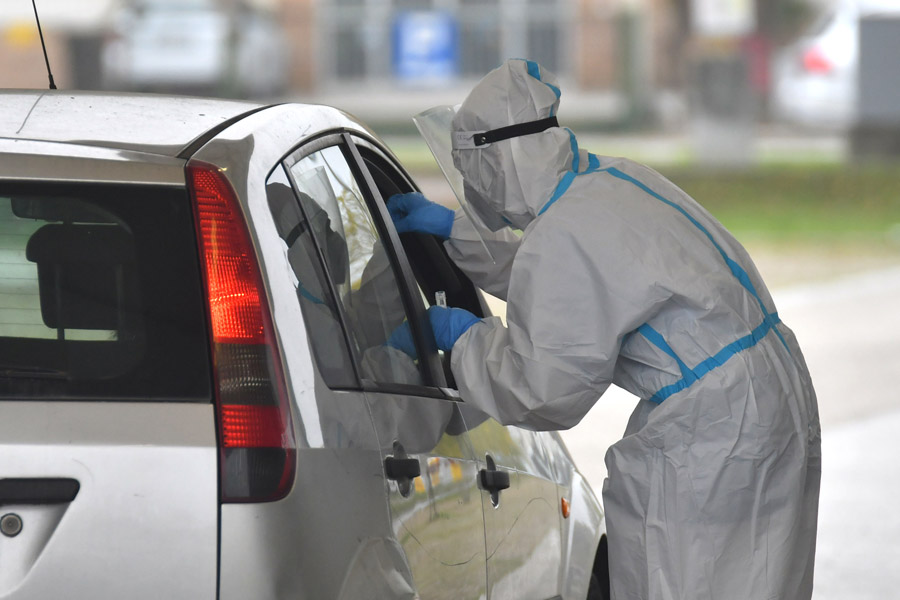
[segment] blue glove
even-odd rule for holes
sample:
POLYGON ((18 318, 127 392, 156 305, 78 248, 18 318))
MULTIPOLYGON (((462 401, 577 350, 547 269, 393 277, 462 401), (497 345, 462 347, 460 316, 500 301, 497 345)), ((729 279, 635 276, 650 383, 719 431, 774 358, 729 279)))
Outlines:
POLYGON ((400 350, 412 358, 416 358, 417 355, 410 328, 408 321, 405 321, 393 331, 385 343, 387 345, 400 350))
POLYGON ((388 199, 387 208, 398 232, 419 232, 431 234, 439 237, 443 240, 449 239, 455 216, 453 210, 427 200, 421 193, 412 192, 401 194, 395 194, 388 199))
POLYGON ((460 336, 481 319, 468 311, 460 308, 449 308, 438 306, 431 306, 428 310, 429 319, 438 348, 445 351, 449 351, 460 336))

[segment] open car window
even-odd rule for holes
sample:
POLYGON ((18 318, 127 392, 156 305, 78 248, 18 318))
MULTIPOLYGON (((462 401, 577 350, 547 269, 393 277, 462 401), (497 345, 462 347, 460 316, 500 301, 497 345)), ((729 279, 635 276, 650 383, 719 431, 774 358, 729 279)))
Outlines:
MULTIPOLYGON (((463 308, 480 317, 487 316, 476 289, 468 278, 449 257, 442 242, 433 235, 409 232, 398 234, 405 254, 410 265, 424 305, 429 306, 438 303, 438 295, 442 296, 448 306, 463 308)), ((382 198, 386 201, 394 194, 413 191, 412 185, 403 173, 386 156, 364 141, 359 148, 361 156, 382 198)), ((450 388, 456 387, 451 370, 449 353, 440 352, 444 378, 450 388)))
MULTIPOLYGON (((441 241, 432 235, 417 233, 401 233, 400 237, 403 248, 413 270, 416 281, 428 303, 433 304, 437 292, 445 292, 448 305, 463 308, 481 317, 485 316, 476 288, 466 276, 449 257, 441 241)), ((393 194, 413 191, 412 186, 388 159, 370 147, 360 147, 360 153, 382 197, 386 200, 393 194)))

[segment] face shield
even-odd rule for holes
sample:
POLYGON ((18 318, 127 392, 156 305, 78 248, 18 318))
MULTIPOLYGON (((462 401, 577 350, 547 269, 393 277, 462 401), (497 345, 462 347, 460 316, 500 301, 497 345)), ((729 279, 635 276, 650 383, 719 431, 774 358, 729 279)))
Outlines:
MULTIPOLYGON (((425 140, 464 211, 473 222, 492 231, 497 231, 511 224, 501 216, 484 203, 467 200, 463 175, 455 168, 451 152, 488 148, 493 143, 521 136, 542 132, 550 128, 559 126, 555 116, 485 131, 452 131, 452 122, 460 106, 441 105, 427 110, 413 117, 414 122, 425 140)), ((473 194, 470 198, 477 198, 477 194, 473 194)))
POLYGON ((414 116, 413 120, 422 137, 426 143, 457 199, 459 204, 468 217, 475 225, 475 229, 488 256, 494 260, 481 234, 480 229, 485 228, 493 230, 485 219, 485 211, 475 211, 466 199, 463 177, 454 165, 452 155, 453 146, 452 141, 452 121, 460 105, 441 105, 429 109, 414 116))

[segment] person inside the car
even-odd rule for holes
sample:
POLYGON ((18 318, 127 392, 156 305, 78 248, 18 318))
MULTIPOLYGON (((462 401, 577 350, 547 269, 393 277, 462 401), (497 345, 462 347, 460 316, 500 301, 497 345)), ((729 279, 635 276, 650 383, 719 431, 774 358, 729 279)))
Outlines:
POLYGON ((444 237, 449 254, 477 285, 507 301, 507 325, 496 317, 480 319, 460 309, 431 308, 429 314, 440 348, 452 351, 452 370, 463 399, 504 423, 540 430, 569 428, 576 425, 612 383, 640 397, 624 435, 605 455, 609 475, 602 488, 607 517, 612 597, 616 599, 681 598, 810 599, 812 591, 821 462, 821 436, 816 396, 798 341, 777 314, 772 298, 747 252, 709 212, 660 174, 631 160, 594 155, 579 147, 575 134, 555 123, 560 93, 555 76, 530 60, 511 60, 484 76, 459 108, 452 123, 454 165, 463 175, 467 206, 483 224, 414 195, 394 195, 387 204, 399 231, 424 231, 444 237), (493 259, 472 239, 471 229, 485 225, 493 259))
POLYGON ((352 322, 359 348, 361 375, 374 380, 421 384, 421 375, 411 356, 385 344, 387 334, 403 322, 405 316, 386 253, 380 241, 376 241, 371 256, 364 269, 358 289, 350 289, 350 257, 347 242, 324 209, 308 195, 300 193, 301 201, 309 216, 307 221, 301 213, 292 189, 283 184, 269 183, 267 191, 268 199, 280 236, 286 245, 288 258, 297 280, 297 294, 305 314, 310 336, 316 345, 320 368, 334 367, 340 370, 345 359, 340 345, 332 342, 343 337, 337 308, 327 288, 316 248, 318 242, 333 285, 342 293, 345 314, 352 322))

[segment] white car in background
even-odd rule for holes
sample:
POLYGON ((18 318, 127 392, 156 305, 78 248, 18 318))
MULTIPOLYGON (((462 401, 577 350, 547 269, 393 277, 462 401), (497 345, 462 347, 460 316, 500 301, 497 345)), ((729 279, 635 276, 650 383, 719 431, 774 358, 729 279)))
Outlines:
POLYGON ((237 0, 231 8, 225 3, 212 0, 132 0, 120 8, 102 52, 103 83, 106 90, 183 92, 241 97, 270 97, 285 91, 288 74, 288 46, 283 32, 272 15, 237 0))
POLYGON ((865 17, 879 15, 900 16, 900 0, 837 0, 798 40, 777 54, 773 66, 772 110, 776 119, 806 127, 833 130, 844 130, 853 125, 857 108, 857 78, 859 59, 860 20, 865 17))

